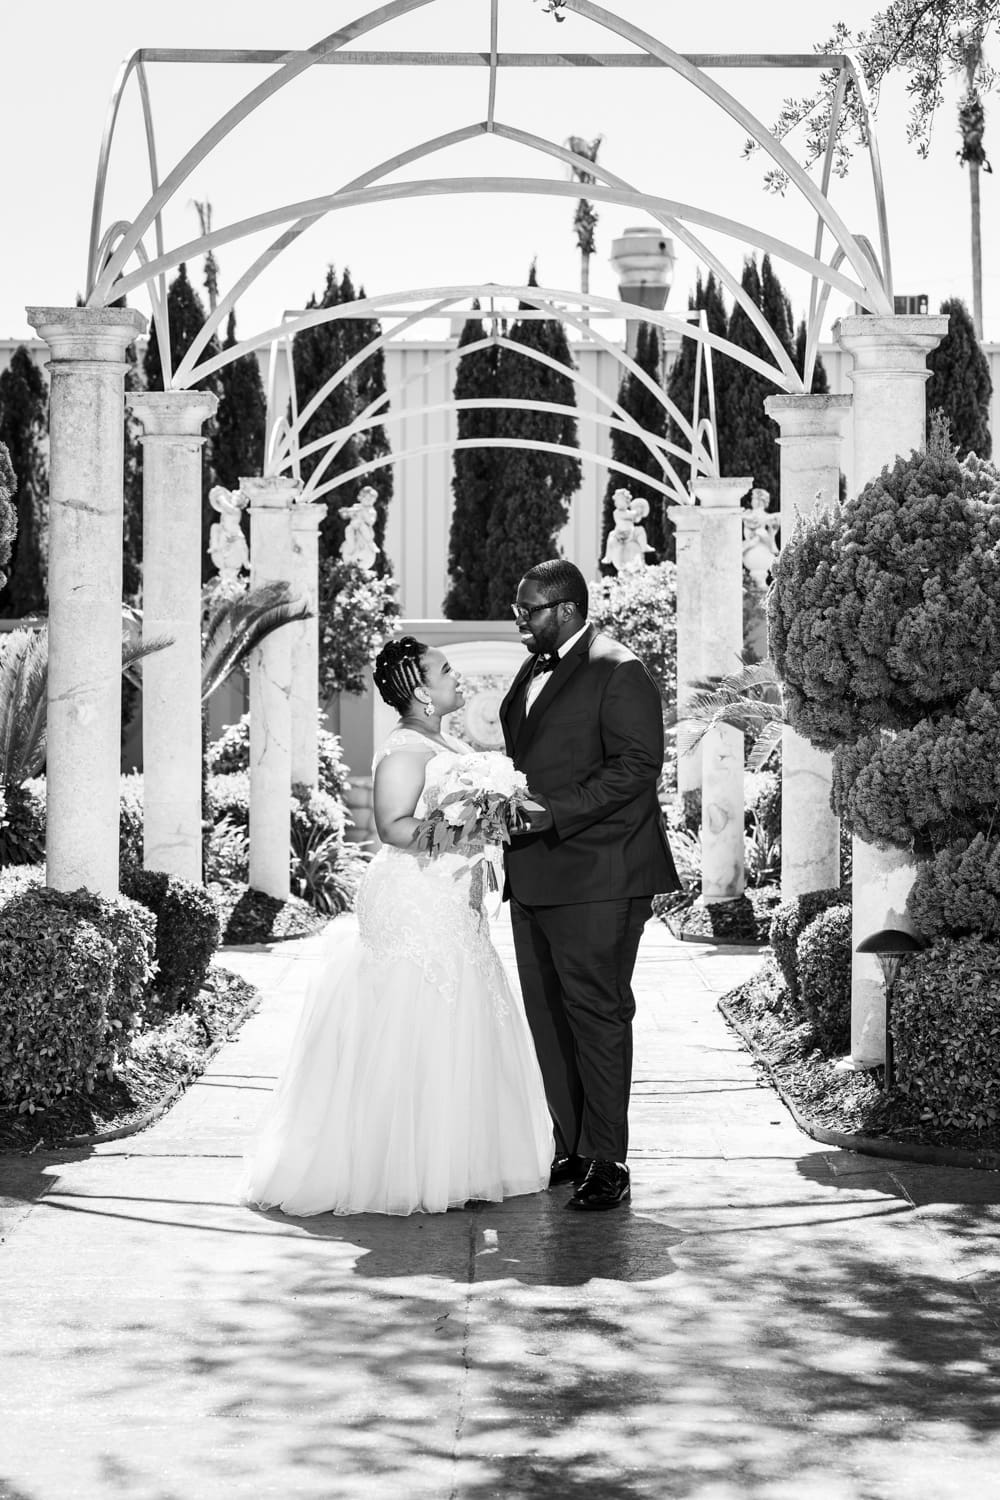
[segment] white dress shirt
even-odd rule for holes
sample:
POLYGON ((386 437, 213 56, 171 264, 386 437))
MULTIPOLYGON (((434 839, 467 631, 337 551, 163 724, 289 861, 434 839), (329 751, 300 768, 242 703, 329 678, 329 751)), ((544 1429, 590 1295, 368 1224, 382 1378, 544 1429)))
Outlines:
MULTIPOLYGON (((528 682, 525 701, 525 714, 530 711, 545 682, 547 674, 542 673, 533 675, 528 682)), ((567 654, 586 631, 587 627, 586 621, 581 629, 561 645, 556 653, 561 659, 567 654)))

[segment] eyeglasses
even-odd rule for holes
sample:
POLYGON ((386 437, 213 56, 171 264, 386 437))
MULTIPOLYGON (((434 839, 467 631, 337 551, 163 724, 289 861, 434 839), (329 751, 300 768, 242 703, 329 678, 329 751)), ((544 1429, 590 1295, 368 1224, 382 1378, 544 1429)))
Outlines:
POLYGON ((526 607, 515 604, 511 605, 512 615, 517 622, 529 621, 535 614, 554 608, 561 603, 575 603, 575 600, 563 599, 558 599, 531 607, 526 607))

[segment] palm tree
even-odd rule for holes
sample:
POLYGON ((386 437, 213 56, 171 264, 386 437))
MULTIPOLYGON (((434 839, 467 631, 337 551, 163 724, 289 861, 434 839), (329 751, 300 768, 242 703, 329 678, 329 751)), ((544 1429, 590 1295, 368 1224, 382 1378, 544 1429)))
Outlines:
MULTIPOLYGON (((585 296, 589 291, 589 262, 596 249, 595 233, 598 217, 592 203, 587 198, 580 198, 574 216, 574 227, 581 256, 581 291, 585 296)), ((603 138, 599 136, 591 141, 572 135, 565 144, 569 150, 591 162, 595 162, 603 138)), ((573 164, 570 169, 571 180, 587 185, 596 182, 595 176, 579 166, 573 164)), ((583 309, 583 321, 588 321, 587 308, 583 309)))
POLYGON ((780 751, 781 729, 786 722, 779 681, 771 662, 745 664, 739 672, 719 678, 703 679, 692 684, 695 690, 674 730, 682 753, 695 748, 712 728, 726 723, 753 739, 746 764, 749 771, 759 771, 780 751))
POLYGON ((286 625, 312 618, 312 612, 305 602, 293 603, 291 588, 286 582, 277 581, 253 587, 238 595, 210 594, 203 629, 202 666, 202 701, 203 705, 233 673, 244 665, 250 654, 272 632, 286 625))
MULTIPOLYGON (((44 771, 47 745, 47 684, 49 647, 47 626, 36 630, 15 630, 6 635, 0 648, 0 866, 39 863, 44 857, 44 838, 37 815, 32 813, 25 783, 44 771)), ((173 643, 167 638, 152 639, 142 643, 133 638, 125 622, 122 650, 122 673, 134 682, 138 664, 146 656, 173 643)))

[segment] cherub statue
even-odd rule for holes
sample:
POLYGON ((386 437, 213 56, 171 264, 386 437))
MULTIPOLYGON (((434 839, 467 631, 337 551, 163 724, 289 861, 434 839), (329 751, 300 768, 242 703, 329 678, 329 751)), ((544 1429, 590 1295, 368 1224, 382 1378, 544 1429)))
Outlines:
POLYGON ((375 541, 374 532, 376 521, 376 510, 377 492, 372 486, 366 486, 359 491, 356 504, 339 508, 339 515, 346 519, 348 523, 340 550, 342 560, 356 564, 368 571, 374 569, 376 558, 380 549, 375 541))
POLYGON ((780 524, 780 515, 766 511, 770 497, 766 489, 754 487, 750 493, 750 507, 743 517, 743 565, 761 588, 766 586, 770 571, 778 554, 778 549, 775 534, 780 524))
POLYGON ((647 555, 651 550, 642 522, 649 513, 649 503, 641 497, 633 498, 629 489, 621 488, 613 493, 612 500, 614 508, 614 527, 609 534, 602 565, 612 565, 618 573, 630 570, 635 570, 645 566, 647 555))
POLYGON ((219 583, 224 586, 239 585, 241 572, 249 569, 249 549, 240 521, 240 513, 248 504, 247 497, 238 491, 232 492, 218 484, 209 491, 209 502, 221 518, 210 527, 208 552, 219 574, 219 583))

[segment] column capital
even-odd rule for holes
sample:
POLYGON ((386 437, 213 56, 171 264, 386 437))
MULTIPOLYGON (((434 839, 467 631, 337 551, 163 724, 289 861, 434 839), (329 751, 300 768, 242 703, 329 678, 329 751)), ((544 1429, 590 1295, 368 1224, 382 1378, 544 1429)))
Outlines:
POLYGON ((216 413, 219 397, 209 392, 190 390, 167 391, 139 391, 126 394, 126 405, 143 424, 144 437, 200 436, 204 421, 216 413))
POLYGON ((320 503, 305 503, 297 502, 291 507, 292 528, 293 532, 317 532, 327 513, 327 505, 320 503))
POLYGON ((688 504, 676 504, 667 508, 665 515, 668 522, 674 526, 678 534, 693 533, 700 531, 704 513, 702 508, 693 503, 688 504))
POLYGON ((780 431, 779 443, 788 438, 810 439, 829 436, 840 437, 847 417, 851 410, 853 399, 850 395, 815 394, 780 394, 765 398, 764 409, 768 416, 778 424, 780 431))
POLYGON ((725 477, 723 478, 705 478, 695 481, 694 492, 696 498, 703 509, 730 509, 736 511, 741 509, 739 501, 753 487, 753 477, 725 477))
POLYGON ((292 510, 302 491, 302 482, 287 475, 240 476, 239 489, 248 498, 251 510, 292 510))
POLYGON ((27 321, 48 345, 54 361, 84 360, 106 362, 119 362, 124 359, 125 351, 138 335, 146 331, 147 319, 136 310, 128 308, 30 307, 26 309, 27 321))
POLYGON ((855 370, 883 370, 914 371, 926 375, 926 356, 938 346, 948 330, 949 322, 947 315, 896 315, 890 316, 852 315, 836 320, 832 333, 842 347, 854 356, 855 370))

